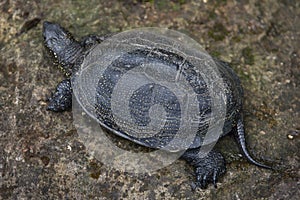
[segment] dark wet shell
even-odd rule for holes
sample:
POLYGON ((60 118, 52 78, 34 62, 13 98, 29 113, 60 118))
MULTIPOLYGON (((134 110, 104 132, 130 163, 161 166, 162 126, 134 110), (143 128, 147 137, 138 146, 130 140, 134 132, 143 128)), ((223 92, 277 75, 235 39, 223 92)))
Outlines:
MULTIPOLYGON (((206 67, 202 65, 202 60, 196 56, 199 53, 192 51, 201 51, 197 48, 192 47, 184 48, 170 47, 169 41, 175 42, 173 38, 169 39, 164 37, 162 40, 166 44, 158 44, 149 40, 146 36, 142 42, 136 41, 142 37, 138 37, 129 41, 125 40, 130 46, 134 42, 134 48, 127 48, 123 51, 118 48, 119 43, 108 51, 116 51, 117 53, 106 54, 102 52, 106 48, 104 43, 100 48, 101 54, 97 47, 91 50, 84 59, 79 71, 74 77, 74 80, 82 79, 82 77, 89 77, 85 88, 76 95, 76 86, 75 89, 75 95, 82 106, 85 106, 89 114, 98 119, 99 123, 103 125, 117 134, 130 140, 148 147, 157 148, 165 147, 171 141, 173 141, 171 149, 174 150, 182 149, 185 143, 185 136, 175 138, 175 136, 183 132, 178 130, 182 127, 183 113, 189 111, 193 110, 193 108, 186 109, 186 102, 181 100, 176 89, 169 88, 165 82, 171 82, 175 85, 179 83, 175 80, 179 74, 182 79, 189 86, 179 86, 178 91, 189 87, 193 89, 187 92, 188 94, 193 93, 198 110, 196 115, 184 120, 196 121, 193 125, 195 132, 192 142, 187 145, 193 148, 201 146, 209 127, 212 117, 212 98, 211 93, 217 85, 213 85, 214 81, 207 82, 207 77, 203 77, 206 67), (162 110, 161 114, 164 118, 161 128, 154 134, 150 134, 142 131, 143 127, 147 127, 155 118, 161 116, 151 109, 156 106, 159 106, 158 111, 162 110), (131 79, 126 76, 130 71, 138 70, 132 74, 131 84, 144 82, 128 93, 126 86, 120 79, 131 79), (117 110, 113 110, 119 103, 127 101, 128 113, 124 116, 116 116, 124 113, 121 106, 117 110), (112 101, 117 84, 121 85, 120 98, 112 101), (93 99, 85 99, 87 96, 93 96, 93 99), (128 97, 123 99, 122 95, 128 94, 128 97), (105 59, 110 60, 103 64, 105 59), (139 76, 141 71, 144 76, 139 76), (96 85, 91 89, 90 85, 96 85), (89 95, 94 92, 96 95, 89 95)), ((229 133, 236 122, 237 117, 242 105, 242 89, 238 78, 228 64, 213 58, 216 68, 223 84, 222 89, 224 90, 222 94, 218 94, 224 103, 226 110, 226 115, 223 116, 224 123, 222 136, 229 133)), ((141 36, 148 34, 145 30, 141 36)), ((157 37, 157 35, 152 36, 150 32, 151 37, 157 37)), ((187 132, 192 130, 186 128, 187 132)), ((112 41, 108 41, 112 46, 112 41)), ((205 144, 213 142, 209 141, 205 144)))

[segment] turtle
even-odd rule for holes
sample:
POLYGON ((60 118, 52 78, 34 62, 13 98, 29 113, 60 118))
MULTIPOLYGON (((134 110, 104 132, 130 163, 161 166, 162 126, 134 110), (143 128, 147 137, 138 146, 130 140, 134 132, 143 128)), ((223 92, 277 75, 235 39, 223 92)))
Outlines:
MULTIPOLYGON (((74 38, 72 34, 59 24, 52 22, 44 21, 43 28, 44 45, 47 50, 54 58, 56 63, 62 68, 66 75, 66 79, 62 80, 57 86, 55 91, 49 99, 47 110, 57 112, 62 112, 71 109, 72 105, 73 84, 72 80, 90 55, 94 55, 98 47, 103 43, 115 45, 113 49, 108 48, 110 52, 118 48, 124 42, 128 45, 134 45, 133 49, 120 50, 125 52, 119 55, 109 54, 112 59, 95 84, 96 91, 95 102, 96 116, 101 125, 121 137, 143 146, 157 149, 165 147, 170 142, 180 125, 181 106, 176 99, 176 94, 164 86, 150 81, 135 89, 132 95, 128 98, 130 110, 129 114, 135 123, 144 126, 151 122, 149 111, 152 107, 158 104, 162 107, 168 119, 164 125, 164 129, 157 134, 146 137, 138 137, 131 133, 133 128, 123 129, 116 123, 111 106, 112 91, 122 76, 133 69, 144 66, 146 62, 154 64, 159 69, 151 69, 161 81, 168 79, 168 72, 172 71, 184 77, 184 81, 191 87, 191 91, 195 94, 196 104, 199 108, 195 111, 197 116, 196 133, 192 141, 184 150, 180 157, 193 167, 195 171, 195 178, 194 187, 205 188, 212 184, 216 187, 219 178, 225 174, 226 170, 225 160, 222 154, 214 148, 206 154, 200 156, 200 149, 204 146, 203 135, 208 129, 208 122, 202 116, 210 116, 213 120, 212 109, 212 99, 209 94, 209 88, 212 92, 216 86, 206 82, 202 76, 204 72, 199 73, 199 69, 194 65, 202 65, 198 58, 196 63, 186 59, 186 55, 198 55, 198 50, 194 44, 194 40, 187 39, 191 48, 182 48, 177 44, 186 41, 175 41, 166 36, 160 37, 160 33, 155 33, 145 30, 133 32, 129 34, 121 35, 117 40, 109 40, 119 33, 103 35, 87 35, 79 41, 74 38)), ((223 81, 225 91, 223 97, 226 112, 222 119, 224 123, 220 133, 220 137, 230 134, 234 135, 238 145, 246 159, 251 163, 262 168, 271 169, 271 167, 255 160, 247 150, 242 109, 243 103, 243 90, 239 78, 228 63, 213 57, 212 59, 223 81)), ((175 151, 185 143, 185 138, 180 138, 174 142, 171 151, 175 151)), ((138 83, 141 77, 133 77, 138 83)), ((120 120, 127 120, 126 116, 120 120)), ((142 134, 138 130, 136 134, 142 134)))

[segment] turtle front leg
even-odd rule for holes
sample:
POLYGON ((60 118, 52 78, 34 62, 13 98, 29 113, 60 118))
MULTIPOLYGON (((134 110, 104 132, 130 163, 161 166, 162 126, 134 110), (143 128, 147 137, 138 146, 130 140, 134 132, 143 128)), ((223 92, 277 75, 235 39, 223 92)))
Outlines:
POLYGON ((62 81, 57 85, 56 90, 52 97, 49 99, 49 103, 47 109, 55 112, 60 112, 65 111, 71 108, 72 104, 72 89, 70 79, 67 79, 62 81))
POLYGON ((199 187, 203 189, 207 188, 207 187, 209 183, 213 183, 213 184, 216 189, 216 185, 218 178, 226 172, 225 160, 223 156, 218 152, 214 150, 212 150, 204 157, 200 156, 199 152, 199 148, 195 149, 190 149, 185 152, 182 156, 181 158, 185 160, 195 168, 196 180, 195 185, 196 183, 196 187, 199 187))

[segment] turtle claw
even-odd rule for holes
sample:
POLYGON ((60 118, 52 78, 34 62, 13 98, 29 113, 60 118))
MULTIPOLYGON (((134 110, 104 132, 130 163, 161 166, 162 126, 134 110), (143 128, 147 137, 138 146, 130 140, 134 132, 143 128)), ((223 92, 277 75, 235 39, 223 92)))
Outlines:
POLYGON ((215 171, 213 175, 213 184, 216 189, 217 187, 218 175, 219 174, 215 171))

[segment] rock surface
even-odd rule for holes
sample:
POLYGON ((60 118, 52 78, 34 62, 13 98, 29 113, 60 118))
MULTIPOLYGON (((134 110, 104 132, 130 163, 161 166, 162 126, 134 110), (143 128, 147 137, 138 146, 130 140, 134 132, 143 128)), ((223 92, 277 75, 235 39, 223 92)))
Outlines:
POLYGON ((155 1, 123 0, 102 1, 38 0, 31 1, 11 0, 0 1, 0 121, 0 199, 176 199, 180 198, 193 199, 295 199, 300 196, 299 152, 300 141, 300 4, 297 0, 283 1, 234 1, 184 1, 155 1), (122 31, 136 27, 158 26, 179 30, 191 36, 206 48, 209 53, 229 62, 240 77, 245 90, 245 99, 244 108, 248 146, 256 158, 274 163, 278 170, 270 171, 258 168, 248 163, 242 158, 231 137, 224 138, 219 146, 224 152, 228 162, 226 175, 221 179, 216 190, 211 186, 206 190, 191 190, 192 171, 184 161, 178 161, 152 174, 133 175, 112 169, 93 158, 79 139, 72 122, 72 112, 54 113, 46 111, 47 99, 59 81, 63 79, 62 73, 52 64, 43 48, 42 25, 43 20, 59 22, 77 36, 93 33, 103 34, 122 31))

